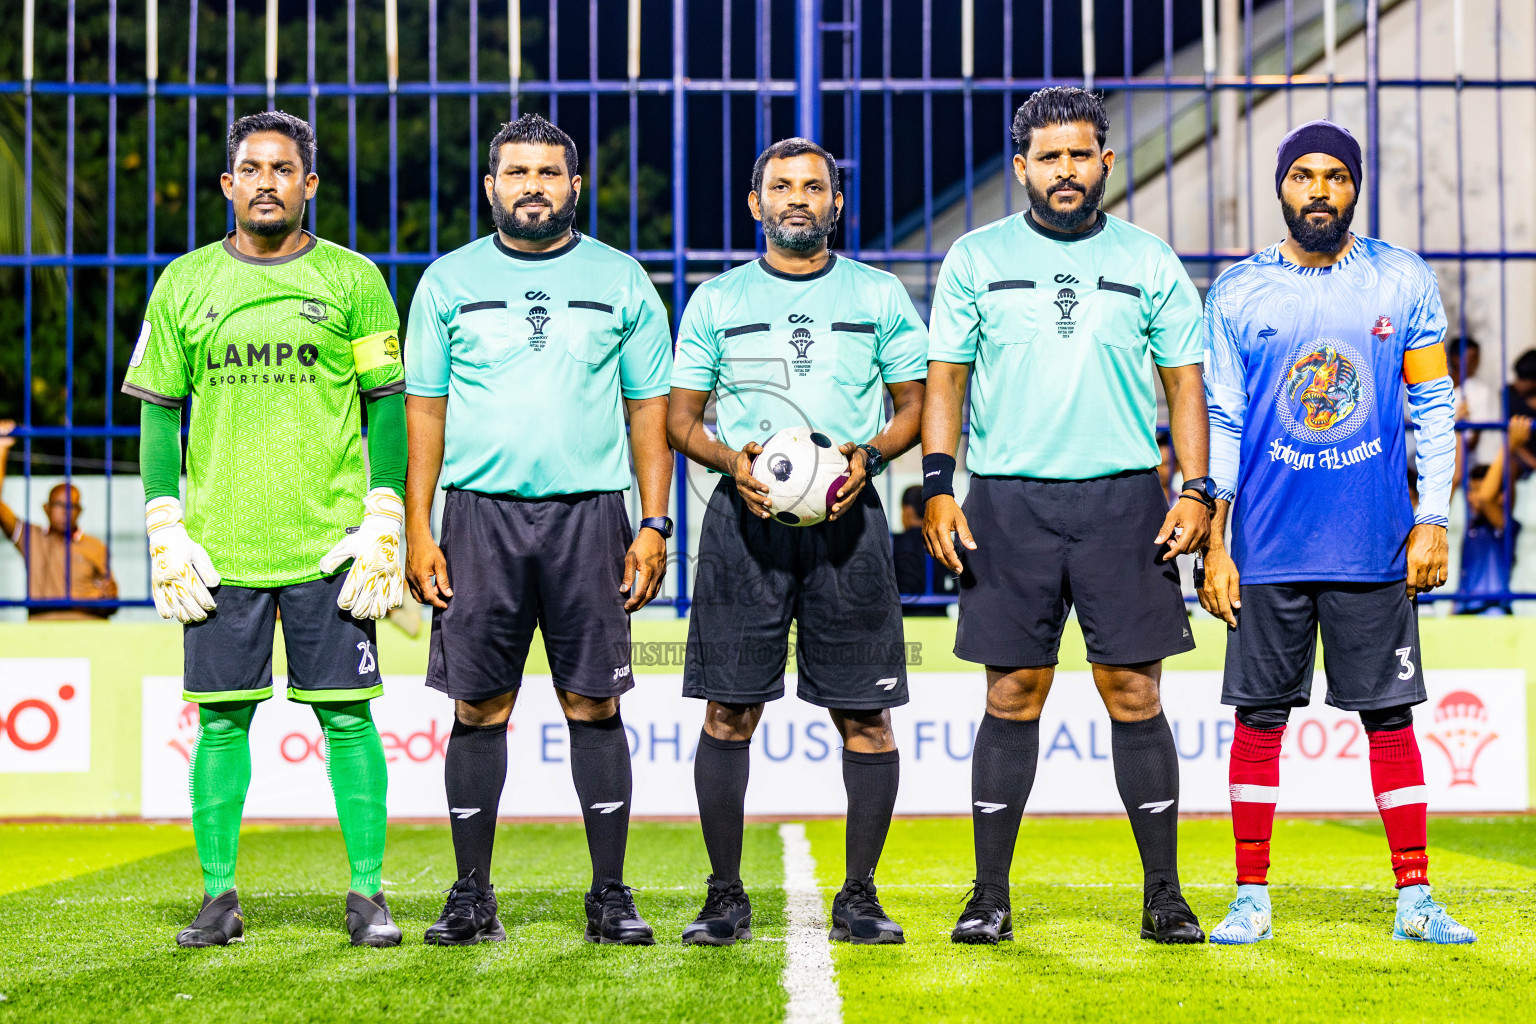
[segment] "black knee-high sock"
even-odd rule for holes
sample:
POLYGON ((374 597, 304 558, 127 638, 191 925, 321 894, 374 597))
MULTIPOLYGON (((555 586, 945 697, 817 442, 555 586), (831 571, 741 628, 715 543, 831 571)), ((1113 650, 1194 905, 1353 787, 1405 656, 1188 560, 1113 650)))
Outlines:
POLYGON ((715 878, 727 884, 739 879, 743 839, 745 796, 748 784, 750 763, 750 740, 719 740, 701 731, 694 764, 694 778, 702 832, 715 878))
POLYGON ((899 752, 858 753, 843 749, 843 774, 847 796, 845 855, 846 880, 865 881, 872 879, 887 836, 899 786, 899 752))
POLYGON ((466 725, 456 719, 452 727, 445 757, 445 785, 450 813, 450 823, 459 879, 466 878, 473 870, 477 884, 483 887, 490 883, 490 871, 498 807, 507 774, 507 727, 505 723, 483 727, 466 725))
POLYGON ((986 713, 976 732, 972 759, 973 832, 975 847, 977 882, 1006 886, 1021 819, 1036 773, 1039 751, 1039 719, 1024 721, 999 718, 986 713))
POLYGON ((612 882, 622 882, 632 794, 632 771, 629 746, 620 715, 616 714, 606 719, 588 722, 569 720, 572 777, 581 803, 593 873, 593 888, 612 882))
POLYGON ((1147 887, 1162 879, 1178 887, 1177 840, 1179 781, 1178 757, 1171 729, 1163 712, 1139 722, 1112 721, 1111 740, 1115 776, 1119 792, 1126 808, 1141 857, 1147 887))

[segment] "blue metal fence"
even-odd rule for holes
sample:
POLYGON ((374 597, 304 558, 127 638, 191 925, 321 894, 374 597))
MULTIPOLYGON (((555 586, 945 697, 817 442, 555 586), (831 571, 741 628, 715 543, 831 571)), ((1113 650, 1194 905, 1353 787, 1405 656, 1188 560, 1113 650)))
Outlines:
MULTIPOLYGON (((210 0, 123 5, 117 0, 22 0, 4 17, 0 98, 21 108, 24 221, 16 251, 0 253, 0 276, 20 288, 20 393, 0 395, 0 418, 19 406, 20 469, 27 486, 38 467, 60 467, 66 480, 99 462, 109 485, 137 411, 113 400, 125 350, 135 340, 138 309, 120 309, 123 293, 143 300, 159 267, 209 238, 208 212, 227 209, 210 169, 223 166, 219 125, 262 105, 305 110, 320 132, 322 193, 308 211, 311 230, 344 223, 344 240, 382 266, 403 307, 422 267, 483 229, 480 148, 489 125, 530 108, 563 122, 586 147, 587 231, 627 235, 627 249, 650 269, 677 317, 698 281, 759 253, 760 239, 740 208, 752 155, 791 131, 822 140, 840 156, 848 213, 837 245, 852 256, 900 271, 922 304, 948 242, 939 225, 974 226, 979 194, 1000 187, 1003 212, 1021 208, 1006 167, 1008 122, 1018 101, 1045 84, 1089 84, 1118 103, 1126 216, 1160 201, 1169 237, 1199 283, 1255 246, 1255 204, 1222 192, 1218 175, 1249 193, 1273 140, 1254 138, 1253 123, 1267 98, 1326 95, 1328 104, 1362 103, 1367 166, 1363 229, 1382 231, 1383 97, 1412 96, 1418 234, 1393 238, 1438 263, 1465 336, 1469 268, 1498 267, 1497 376, 1502 385, 1515 344, 1507 318, 1509 266, 1536 262, 1536 245, 1510 246, 1505 215, 1506 136, 1529 158, 1530 131, 1503 123, 1505 97, 1536 92, 1532 68, 1506 75, 1504 34, 1530 30, 1518 5, 1424 0, 858 0, 350 0, 340 3, 210 0), (1455 100, 1457 245, 1445 245, 1426 234, 1425 97, 1455 100), (1497 246, 1472 246, 1461 135, 1468 99, 1495 106, 1497 246), (62 245, 38 246, 39 144, 63 171, 62 245), (1204 236, 1192 247, 1176 199, 1178 168, 1187 158, 1205 169, 1204 236), (35 357, 62 352, 62 402, 45 416, 35 407, 35 357), (1383 73, 1382 19, 1413 27, 1412 71, 1383 73), (1452 74, 1425 73, 1424 56, 1443 52, 1444 41, 1424 38, 1424 21, 1454 17, 1452 74), (106 147, 101 181, 77 182, 77 137, 89 129, 106 147), (77 344, 76 305, 97 289, 103 313, 77 344), (82 208, 102 227, 90 248, 76 247, 82 208), (1493 32, 1492 60, 1469 65, 1465 52, 1493 32), (606 188, 628 199, 622 217, 604 217, 606 188), (118 234, 126 210, 136 206, 141 239, 118 234), (63 120, 51 137, 38 134, 41 107, 63 120), (187 118, 184 139, 160 122, 166 111, 187 118), (185 210, 185 235, 160 216, 174 205, 185 210), (376 156, 385 160, 384 211, 378 211, 376 156), (94 422, 76 422, 76 406, 89 394, 94 422), (118 142, 129 131, 144 146, 125 156, 118 142), (166 38, 186 43, 184 58, 159 49, 166 38), (89 345, 90 380, 77 377, 89 345), (184 148, 184 172, 166 166, 184 148), (143 193, 121 184, 130 169, 143 193), (262 74, 248 73, 259 48, 262 74)), ((679 562, 686 567, 691 496, 681 456, 674 513, 680 524, 679 562)), ((687 572, 672 572, 668 592, 680 615, 687 607, 687 572)), ((0 604, 40 608, 78 603, 29 601, 25 594, 0 596, 0 604)), ((1462 430, 1504 431, 1504 417, 1461 423, 1462 430)), ((106 605, 149 604, 142 592, 106 605)), ((1514 489, 1507 479, 1503 498, 1507 519, 1514 489)), ((1506 591, 1481 598, 1536 598, 1506 591)))

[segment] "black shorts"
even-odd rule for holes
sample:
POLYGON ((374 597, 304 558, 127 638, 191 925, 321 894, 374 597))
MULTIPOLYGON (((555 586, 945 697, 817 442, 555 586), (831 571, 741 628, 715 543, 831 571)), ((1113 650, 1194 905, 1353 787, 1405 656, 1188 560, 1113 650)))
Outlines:
POLYGON ((272 696, 274 627, 280 611, 282 618, 290 699, 309 703, 358 701, 381 695, 374 620, 357 620, 335 603, 347 576, 343 571, 333 576, 281 587, 249 588, 226 583, 211 589, 217 605, 205 621, 184 626, 184 699, 192 702, 261 701, 272 696))
POLYGON ((1407 597, 1405 580, 1386 583, 1301 582, 1290 584, 1241 584, 1236 628, 1228 631, 1222 703, 1239 707, 1304 706, 1310 702, 1318 634, 1321 628, 1327 686, 1326 703, 1348 711, 1370 710, 1422 703, 1427 699, 1422 670, 1415 606, 1407 597))
POLYGON ((908 702, 903 626, 887 519, 873 487, 864 488, 857 503, 837 520, 799 528, 747 514, 732 479, 724 478, 711 496, 702 525, 689 626, 683 695, 731 704, 756 704, 783 697, 791 622, 797 626, 798 696, 809 703, 831 709, 879 711, 908 702))
POLYGON ((1115 666, 1143 664, 1194 649, 1175 562, 1160 562, 1165 549, 1153 543, 1168 511, 1168 501, 1153 470, 1078 481, 973 476, 963 509, 978 549, 972 552, 957 544, 965 570, 961 577, 955 655, 967 661, 1008 668, 1053 666, 1057 663, 1061 635, 1069 611, 1075 605, 1091 663, 1115 666))
POLYGON ((542 635, 555 686, 597 700, 616 696, 632 688, 629 620, 621 591, 625 558, 633 536, 623 492, 600 492, 529 500, 450 489, 445 496, 440 542, 453 595, 432 620, 426 684, 456 699, 474 702, 499 696, 519 687, 536 625, 542 635))

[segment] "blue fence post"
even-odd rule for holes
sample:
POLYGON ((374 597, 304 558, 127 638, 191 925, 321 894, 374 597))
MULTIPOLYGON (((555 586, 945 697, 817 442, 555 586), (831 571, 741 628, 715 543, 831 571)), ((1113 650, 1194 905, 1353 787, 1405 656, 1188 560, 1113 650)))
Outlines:
MULTIPOLYGON (((687 161, 686 56, 686 0, 673 0, 672 51, 672 183, 673 227, 672 252, 674 329, 680 322, 686 298, 688 167, 687 161)), ((686 616, 688 607, 688 570, 687 459, 679 452, 675 457, 674 472, 678 480, 679 501, 676 534, 681 538, 678 546, 679 566, 675 606, 677 617, 686 616)), ((632 207, 638 200, 638 192, 631 192, 632 207)), ((630 140, 632 148, 638 144, 633 134, 630 140)), ((638 238, 631 240, 637 250, 638 238)))
POLYGON ((796 132, 802 137, 821 143, 821 89, 822 71, 821 16, 822 0, 797 0, 796 65, 796 132))

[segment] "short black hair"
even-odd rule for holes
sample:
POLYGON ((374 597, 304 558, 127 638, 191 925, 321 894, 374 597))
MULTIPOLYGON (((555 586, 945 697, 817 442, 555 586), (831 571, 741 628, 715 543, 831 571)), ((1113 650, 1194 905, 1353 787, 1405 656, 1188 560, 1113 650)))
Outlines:
POLYGON ((911 508, 919 514, 923 513, 925 506, 923 495, 923 489, 921 485, 909 485, 902 493, 902 505, 911 508))
POLYGON ((579 156, 575 142, 567 133, 539 114, 530 112, 522 115, 515 120, 503 124, 489 144, 488 161, 489 172, 493 177, 498 173, 500 149, 503 145, 511 143, 529 143, 563 147, 568 175, 574 178, 579 170, 579 156))
POLYGON ((1536 380, 1536 348, 1527 351, 1518 358, 1513 366, 1516 379, 1529 381, 1536 380))
POLYGON ((805 154, 815 154, 824 160, 828 168, 831 187, 834 193, 839 192, 840 182, 840 173, 835 159, 829 151, 811 140, 799 136, 778 141, 766 148, 758 157, 753 167, 751 186, 753 192, 760 194, 766 166, 770 160, 788 158, 805 154))
POLYGON ((263 132, 275 132, 291 138, 298 149, 304 173, 309 174, 314 167, 317 149, 315 133, 309 122, 282 111, 272 110, 247 115, 234 121, 229 128, 227 139, 227 157, 230 172, 234 170, 237 151, 241 143, 250 135, 263 132))
POLYGON ((1075 86, 1055 86, 1038 90, 1018 108, 1013 119, 1011 132, 1020 154, 1027 154, 1034 129, 1051 125, 1087 122, 1094 126, 1098 146, 1103 149, 1107 140, 1110 120, 1101 98, 1096 94, 1075 86))
POLYGON ((1459 336, 1454 338, 1449 338, 1445 343, 1448 353, 1453 356, 1458 355, 1467 350, 1475 350, 1480 351, 1480 343, 1470 336, 1459 336))

